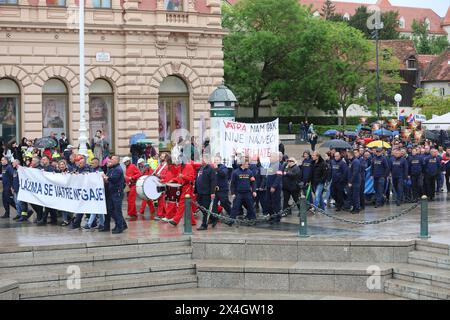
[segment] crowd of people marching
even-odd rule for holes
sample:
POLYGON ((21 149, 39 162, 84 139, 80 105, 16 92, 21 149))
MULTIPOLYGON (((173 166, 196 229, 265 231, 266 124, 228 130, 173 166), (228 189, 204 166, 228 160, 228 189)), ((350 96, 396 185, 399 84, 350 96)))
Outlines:
MULTIPOLYGON (((257 159, 250 159, 237 149, 232 168, 228 168, 219 156, 212 156, 205 151, 205 146, 197 148, 194 142, 186 143, 183 148, 193 148, 188 152, 182 152, 175 156, 165 152, 158 153, 152 146, 141 147, 131 146, 131 157, 110 156, 108 151, 102 149, 100 159, 90 152, 88 158, 79 154, 63 135, 58 140, 54 134, 50 137, 57 142, 54 148, 39 149, 34 147, 33 142, 24 138, 19 146, 15 143, 2 147, 2 170, 4 218, 10 218, 10 207, 15 207, 17 214, 13 219, 19 222, 27 221, 36 213, 35 223, 39 226, 50 224, 57 224, 58 216, 62 217, 61 225, 74 229, 109 231, 111 218, 116 222, 112 233, 121 233, 128 227, 122 213, 122 200, 127 195, 127 214, 129 220, 135 220, 149 207, 151 219, 169 223, 176 227, 184 216, 186 196, 192 197, 191 210, 192 225, 197 224, 194 215, 200 205, 203 213, 202 222, 197 230, 206 230, 210 223, 214 228, 219 220, 213 215, 207 215, 206 210, 234 218, 245 213, 248 220, 256 219, 257 211, 268 216, 271 223, 278 223, 282 217, 280 213, 291 214, 291 198, 297 204, 301 196, 305 196, 308 202, 319 209, 332 208, 337 212, 345 210, 357 214, 372 202, 378 208, 393 199, 398 207, 405 202, 415 202, 424 195, 432 202, 437 192, 450 191, 450 146, 446 149, 430 141, 417 144, 396 138, 390 139, 389 147, 369 148, 362 137, 353 140, 351 149, 332 149, 325 153, 304 151, 300 161, 281 152, 272 154, 269 165, 263 164, 257 159), (17 169, 20 165, 51 172, 79 174, 90 172, 100 172, 105 182, 107 215, 87 215, 83 226, 83 214, 75 214, 18 201, 19 183, 17 169), (170 200, 164 192, 156 201, 143 199, 138 209, 136 183, 140 177, 155 175, 162 184, 175 184, 180 187, 177 201, 170 200), (200 155, 200 160, 194 161, 194 154, 200 155), (373 185, 373 192, 368 191, 368 185, 373 185)), ((229 218, 226 223, 232 225, 234 220, 229 218)), ((101 132, 97 132, 97 137, 101 138, 101 132)))

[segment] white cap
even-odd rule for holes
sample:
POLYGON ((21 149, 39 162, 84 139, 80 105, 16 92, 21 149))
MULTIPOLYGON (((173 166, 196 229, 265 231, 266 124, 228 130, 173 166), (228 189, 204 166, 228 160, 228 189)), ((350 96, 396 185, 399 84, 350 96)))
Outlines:
POLYGON ((145 160, 141 158, 136 162, 139 164, 141 163, 145 163, 145 160))
POLYGON ((77 148, 69 144, 67 147, 67 149, 72 149, 77 148))
POLYGON ((124 163, 128 161, 131 161, 131 158, 127 156, 122 159, 122 163, 124 163))

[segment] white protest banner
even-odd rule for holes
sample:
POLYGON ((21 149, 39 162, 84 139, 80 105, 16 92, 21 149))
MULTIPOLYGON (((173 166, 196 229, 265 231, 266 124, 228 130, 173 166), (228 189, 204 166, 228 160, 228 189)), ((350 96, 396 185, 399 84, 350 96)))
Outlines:
POLYGON ((239 149, 244 154, 249 157, 250 161, 256 161, 259 156, 261 162, 269 161, 271 154, 278 152, 279 140, 279 130, 278 119, 273 121, 265 123, 244 123, 227 120, 222 120, 220 129, 222 150, 220 152, 224 162, 227 166, 231 166, 232 158, 239 149))
POLYGON ((47 172, 38 169, 19 167, 18 169, 20 188, 19 186, 18 200, 46 207, 75 213, 98 214, 106 214, 105 192, 103 179, 99 173, 77 174, 66 174, 47 172))

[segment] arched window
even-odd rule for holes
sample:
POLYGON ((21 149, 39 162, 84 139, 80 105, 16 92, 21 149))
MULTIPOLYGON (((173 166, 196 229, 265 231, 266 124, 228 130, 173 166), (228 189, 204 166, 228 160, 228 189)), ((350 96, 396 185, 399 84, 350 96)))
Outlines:
POLYGON ((165 147, 170 140, 172 131, 176 129, 185 129, 189 130, 189 93, 188 88, 183 80, 175 76, 167 76, 160 85, 159 96, 159 101, 158 105, 159 109, 159 135, 160 147, 165 147))
POLYGON ((2 138, 5 143, 9 143, 14 140, 17 141, 19 140, 19 135, 20 115, 19 111, 20 99, 20 90, 17 84, 12 79, 4 78, 0 80, 0 133, 2 138))
POLYGON ((399 20, 399 27, 403 29, 406 27, 406 23, 404 17, 401 17, 399 20))
POLYGON ((90 85, 89 92, 89 142, 90 144, 97 130, 101 130, 105 140, 109 144, 109 148, 112 149, 114 140, 113 137, 113 107, 114 95, 113 90, 109 82, 103 79, 97 79, 90 85))
POLYGON ((183 11, 183 1, 185 0, 164 0, 164 8, 169 11, 183 11))
POLYGON ((61 133, 65 133, 68 138, 69 136, 67 130, 67 119, 68 113, 67 109, 68 105, 68 100, 67 89, 65 85, 61 80, 52 78, 46 81, 43 87, 42 92, 43 136, 50 136, 51 131, 61 136, 61 133))

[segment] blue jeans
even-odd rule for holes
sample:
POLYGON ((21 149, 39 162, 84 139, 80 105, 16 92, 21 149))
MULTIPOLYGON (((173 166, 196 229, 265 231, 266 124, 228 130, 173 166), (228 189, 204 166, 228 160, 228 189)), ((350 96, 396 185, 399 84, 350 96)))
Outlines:
POLYGON ((442 172, 438 175, 437 184, 437 188, 436 192, 440 192, 441 188, 442 190, 443 188, 445 178, 445 174, 442 173, 442 172))
POLYGON ((314 206, 321 208, 323 211, 325 209, 323 198, 324 185, 322 182, 315 187, 315 193, 314 206))
POLYGON ((330 182, 326 182, 325 184, 327 189, 323 200, 325 201, 329 201, 331 196, 331 180, 330 182))
POLYGON ((24 206, 23 205, 21 200, 20 202, 17 198, 17 193, 14 192, 13 197, 14 197, 14 201, 16 205, 16 215, 17 217, 21 216, 23 209, 24 206))
POLYGON ((383 197, 385 190, 385 177, 377 177, 379 178, 374 178, 374 185, 376 201, 376 206, 379 206, 383 204, 384 203, 383 198, 383 197))
POLYGON ((63 221, 68 222, 70 219, 69 214, 70 216, 70 213, 65 211, 62 212, 63 221))
POLYGON ((90 228, 92 226, 97 216, 99 217, 99 224, 100 226, 104 226, 105 219, 105 215, 103 214, 91 214, 89 218, 89 220, 87 224, 90 228))

